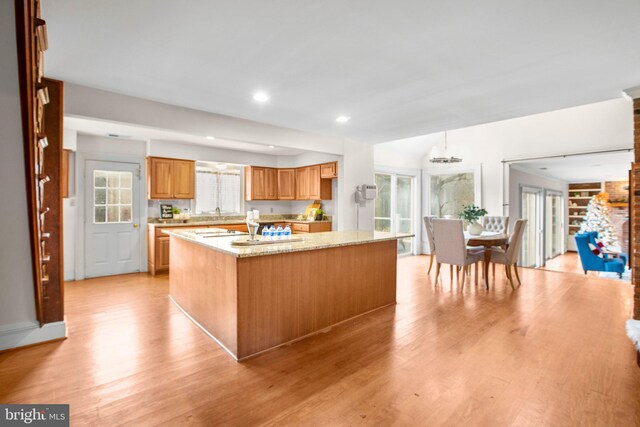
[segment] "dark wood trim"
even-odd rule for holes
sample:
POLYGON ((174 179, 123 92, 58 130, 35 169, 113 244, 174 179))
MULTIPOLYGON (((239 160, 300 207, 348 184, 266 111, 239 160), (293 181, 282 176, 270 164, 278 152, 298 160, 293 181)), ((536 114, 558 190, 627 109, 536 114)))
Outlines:
POLYGON ((34 90, 36 77, 34 73, 35 64, 34 34, 35 3, 31 0, 15 0, 15 10, 18 68, 20 92, 23 139, 25 166, 25 178, 29 224, 29 234, 35 295, 36 313, 37 320, 42 324, 43 320, 41 273, 39 261, 39 241, 37 229, 38 214, 36 210, 36 186, 35 163, 36 159, 34 141, 35 137, 34 90))
POLYGON ((44 124, 49 144, 44 153, 45 174, 50 177, 50 181, 47 185, 47 190, 44 195, 44 205, 51 209, 46 218, 46 231, 50 233, 50 237, 47 241, 46 254, 50 259, 47 263, 47 273, 50 279, 43 288, 43 323, 50 323, 64 320, 64 305, 63 290, 64 286, 63 231, 62 177, 63 147, 63 120, 64 86, 62 81, 44 78, 43 85, 47 88, 49 95, 49 102, 46 106, 46 113, 44 117, 44 124))

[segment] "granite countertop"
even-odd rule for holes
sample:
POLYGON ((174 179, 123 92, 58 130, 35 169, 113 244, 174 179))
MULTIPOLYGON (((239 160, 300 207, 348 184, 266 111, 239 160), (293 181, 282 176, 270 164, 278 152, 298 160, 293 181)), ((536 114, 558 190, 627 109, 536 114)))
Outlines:
MULTIPOLYGON (((227 225, 245 224, 246 220, 243 218, 229 218, 215 219, 211 217, 203 218, 194 217, 194 218, 187 220, 165 220, 165 222, 158 219, 148 219, 148 226, 153 227, 173 227, 196 226, 227 225)), ((284 222, 291 223, 331 223, 331 219, 311 221, 288 218, 276 217, 278 218, 261 217, 257 222, 262 224, 267 223, 271 224, 272 223, 284 222)))
POLYGON ((207 237, 195 236, 187 231, 175 230, 162 230, 165 234, 190 241, 208 248, 222 252, 240 258, 295 252, 353 245, 392 240, 415 236, 412 234, 363 231, 338 231, 295 235, 303 238, 303 242, 295 242, 261 245, 248 247, 232 246, 231 242, 235 240, 249 240, 247 235, 241 236, 207 237))

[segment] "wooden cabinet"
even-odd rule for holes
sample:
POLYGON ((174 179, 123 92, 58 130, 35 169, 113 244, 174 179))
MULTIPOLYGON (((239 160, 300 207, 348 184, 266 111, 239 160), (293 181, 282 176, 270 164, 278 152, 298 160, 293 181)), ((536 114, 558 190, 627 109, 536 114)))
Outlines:
POLYGON ((297 168, 295 172, 296 200, 309 200, 309 189, 308 176, 309 178, 308 168, 304 167, 305 168, 297 168))
POLYGON ((165 236, 163 237, 157 237, 155 244, 155 264, 156 270, 168 270, 170 263, 170 236, 165 236))
POLYGON ((245 200, 278 200, 278 170, 274 168, 270 168, 250 166, 245 168, 245 200))
POLYGON ((328 200, 332 198, 331 178, 337 177, 337 162, 296 168, 286 168, 280 169, 264 167, 250 166, 245 168, 245 200, 328 200))
POLYGON ((147 158, 147 191, 148 199, 193 199, 195 192, 195 162, 190 160, 173 159, 153 157, 147 158))
POLYGON ((321 169, 320 165, 310 166, 296 169, 296 200, 328 200, 332 198, 332 194, 331 179, 321 179, 321 169))
POLYGON ((324 232, 331 231, 331 222, 309 222, 307 223, 293 223, 291 227, 293 234, 300 234, 311 233, 324 232))
POLYGON ((172 180, 173 198, 178 199, 193 199, 195 196, 195 162, 187 160, 172 160, 172 180))
POLYGON ((274 168, 265 168, 265 200, 278 200, 278 170, 274 168))
POLYGON ((278 200, 293 200, 296 198, 295 183, 296 182, 295 175, 296 172, 295 169, 278 169, 277 172, 278 200))
POLYGON ((328 163, 322 164, 320 166, 320 177, 323 179, 328 179, 337 178, 337 162, 332 162, 328 163))

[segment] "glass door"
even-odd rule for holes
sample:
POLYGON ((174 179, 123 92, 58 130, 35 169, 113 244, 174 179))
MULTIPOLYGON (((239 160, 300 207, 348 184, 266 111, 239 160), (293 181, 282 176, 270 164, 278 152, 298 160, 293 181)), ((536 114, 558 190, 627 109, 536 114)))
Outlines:
MULTIPOLYGON (((378 196, 375 202, 375 211, 374 218, 376 231, 413 233, 414 223, 414 177, 387 173, 376 173, 375 177, 375 181, 378 188, 378 196)), ((414 238, 398 239, 398 255, 408 255, 414 253, 414 238)))
POLYGON ((545 206, 545 261, 561 254, 564 253, 564 198, 561 193, 547 191, 546 195, 545 206))
POLYGON ((523 236, 521 265, 525 267, 538 267, 543 264, 542 247, 543 226, 542 217, 542 190, 524 187, 521 187, 521 217, 527 221, 523 236))

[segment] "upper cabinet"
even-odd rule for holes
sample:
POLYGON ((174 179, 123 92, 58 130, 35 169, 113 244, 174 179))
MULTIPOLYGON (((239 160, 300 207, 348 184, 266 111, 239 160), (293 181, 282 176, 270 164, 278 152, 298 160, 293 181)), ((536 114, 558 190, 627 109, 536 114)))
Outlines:
POLYGON ((195 162, 187 160, 173 160, 172 167, 172 178, 173 198, 178 199, 193 199, 195 196, 194 188, 195 190, 195 162))
POLYGON ((295 169, 277 169, 278 191, 278 200, 295 200, 295 169))
POLYGON ((251 166, 245 167, 245 200, 328 200, 332 199, 332 188, 331 179, 337 177, 337 165, 335 161, 331 163, 314 165, 296 168, 284 168, 278 169, 274 168, 251 166))
POLYGON ((195 161, 154 157, 147 157, 147 195, 148 199, 193 199, 195 192, 195 161))
POLYGON ((278 170, 274 168, 270 168, 249 166, 245 168, 245 200, 278 200, 278 170))
POLYGON ((297 168, 295 175, 295 184, 296 188, 295 195, 297 200, 305 200, 309 199, 309 171, 307 167, 302 168, 297 168))
POLYGON ((328 179, 337 178, 337 162, 332 162, 328 163, 322 164, 320 166, 320 177, 323 179, 328 179))

